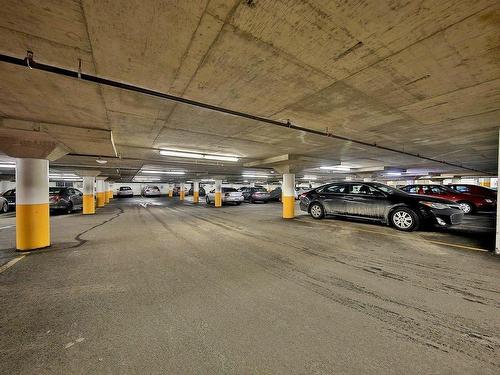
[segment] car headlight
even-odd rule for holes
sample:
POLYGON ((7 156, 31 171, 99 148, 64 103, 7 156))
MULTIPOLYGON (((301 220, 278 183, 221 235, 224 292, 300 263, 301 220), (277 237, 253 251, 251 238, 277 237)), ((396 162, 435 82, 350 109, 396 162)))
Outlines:
POLYGON ((491 199, 485 199, 484 201, 487 203, 493 203, 493 200, 491 199))
POLYGON ((421 201, 418 203, 420 203, 429 207, 436 209, 446 209, 450 207, 446 204, 434 202, 421 201))

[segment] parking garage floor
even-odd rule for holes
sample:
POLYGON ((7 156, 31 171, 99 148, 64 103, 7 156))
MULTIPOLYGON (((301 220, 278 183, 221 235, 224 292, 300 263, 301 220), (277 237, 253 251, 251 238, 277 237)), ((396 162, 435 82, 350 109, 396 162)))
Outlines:
POLYGON ((493 236, 494 216, 481 214, 450 231, 401 233, 385 226, 339 220, 314 221, 304 214, 289 222, 280 218, 281 204, 228 206, 218 209, 173 200, 133 198, 114 201, 95 215, 56 215, 51 218, 53 248, 25 255, 15 252, 15 214, 0 215, 0 296, 2 312, 0 319, 0 374, 80 374, 251 373, 386 374, 441 373, 494 374, 499 372, 500 327, 499 300, 500 261, 494 255, 479 250, 488 247, 493 236))

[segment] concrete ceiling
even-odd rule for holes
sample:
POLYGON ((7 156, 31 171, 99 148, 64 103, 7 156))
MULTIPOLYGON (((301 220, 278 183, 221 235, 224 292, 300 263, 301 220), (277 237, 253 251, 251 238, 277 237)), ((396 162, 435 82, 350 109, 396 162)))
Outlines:
MULTIPOLYGON (((83 72, 235 110, 279 120, 288 120, 301 126, 430 157, 492 173, 496 171, 500 109, 500 4, 494 0, 392 1, 272 0, 150 1, 54 0, 46 1, 22 0, 4 2, 0 19, 0 54, 23 58, 30 49, 36 61, 77 71, 80 58, 83 72)), ((0 67, 0 130, 46 133, 70 152, 52 163, 56 167, 99 169, 115 179, 129 180, 143 167, 181 168, 191 177, 206 175, 239 175, 247 165, 259 166, 256 161, 287 154, 298 155, 309 163, 295 163, 295 170, 309 173, 319 166, 343 163, 360 168, 403 168, 471 175, 469 171, 412 157, 202 109, 141 94, 30 69, 1 62, 0 67), (211 163, 159 156, 158 150, 164 148, 241 156, 239 163, 211 163), (97 156, 110 157, 103 167, 95 162, 97 156)))

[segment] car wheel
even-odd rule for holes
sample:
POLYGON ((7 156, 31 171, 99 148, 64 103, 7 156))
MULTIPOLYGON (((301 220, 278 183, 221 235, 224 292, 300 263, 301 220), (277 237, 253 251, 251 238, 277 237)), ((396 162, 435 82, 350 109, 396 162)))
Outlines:
POLYGON ((69 215, 70 214, 73 212, 74 206, 73 208, 73 203, 71 202, 70 201, 66 207, 66 211, 69 215))
POLYGON ((241 202, 236 202, 236 205, 239 205, 237 206, 241 205, 241 202))
POLYGON ((464 213, 465 214, 470 214, 474 212, 474 207, 472 203, 467 202, 463 201, 458 203, 460 207, 460 208, 464 213))
POLYGON ((9 209, 7 201, 6 203, 5 201, 2 207, 2 210, 0 210, 4 213, 7 213, 9 209))
POLYGON ((408 208, 402 207, 401 208, 397 208, 392 211, 390 215, 390 221, 393 226, 398 230, 405 231, 413 231, 417 229, 419 225, 419 219, 417 214, 412 210, 408 208))
POLYGON ((315 219, 322 219, 324 216, 325 215, 323 206, 319 203, 313 203, 310 207, 309 211, 311 216, 315 219))

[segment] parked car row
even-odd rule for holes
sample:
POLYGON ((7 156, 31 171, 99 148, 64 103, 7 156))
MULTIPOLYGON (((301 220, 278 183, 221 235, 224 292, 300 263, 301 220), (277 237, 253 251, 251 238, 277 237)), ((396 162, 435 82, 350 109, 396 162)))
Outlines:
POLYGON ((403 186, 401 190, 411 194, 434 196, 449 200, 459 205, 462 210, 465 214, 471 214, 478 210, 493 210, 496 206, 496 193, 492 190, 480 186, 457 184, 442 186, 444 185, 418 184, 403 186))
MULTIPOLYGON (((78 189, 70 187, 49 187, 49 206, 51 211, 61 211, 70 213, 76 210, 81 210, 83 207, 83 193, 78 189)), ((0 198, 0 208, 1 212, 7 212, 10 210, 14 210, 16 205, 16 189, 9 189, 0 198), (7 209, 5 206, 5 202, 7 202, 7 209)))

